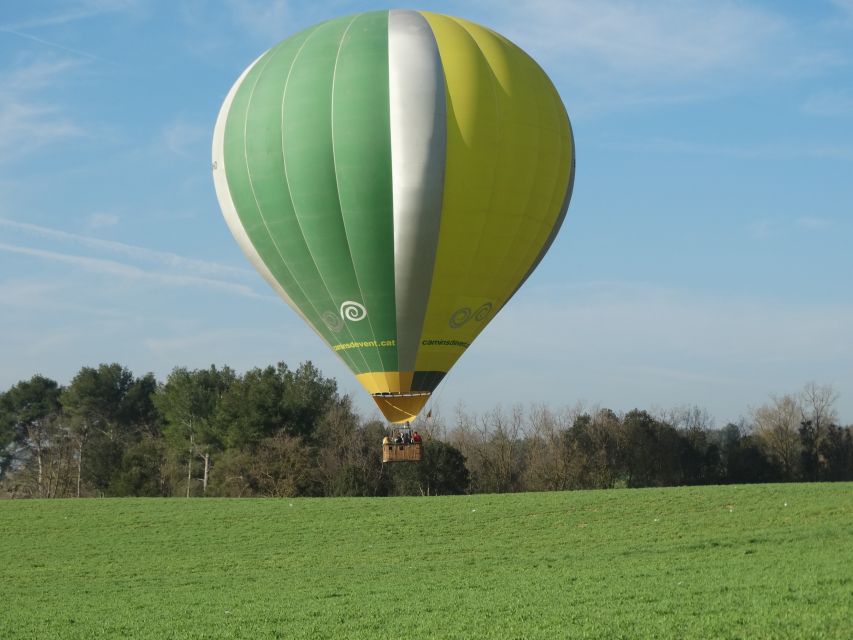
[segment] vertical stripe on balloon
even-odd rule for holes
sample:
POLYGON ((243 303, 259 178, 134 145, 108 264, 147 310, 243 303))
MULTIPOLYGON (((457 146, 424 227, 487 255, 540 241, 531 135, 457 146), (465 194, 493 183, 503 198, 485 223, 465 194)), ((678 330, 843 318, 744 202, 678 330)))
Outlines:
POLYGON ((389 54, 391 156, 393 173, 394 231, 394 269, 396 298, 397 348, 400 371, 414 371, 433 275, 441 214, 445 169, 446 143, 446 105, 444 73, 433 33, 424 17, 415 11, 391 10, 389 14, 388 36, 389 54))

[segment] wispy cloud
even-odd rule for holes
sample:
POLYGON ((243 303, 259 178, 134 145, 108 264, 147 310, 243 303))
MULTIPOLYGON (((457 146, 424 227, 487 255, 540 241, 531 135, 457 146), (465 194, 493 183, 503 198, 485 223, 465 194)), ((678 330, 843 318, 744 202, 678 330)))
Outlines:
POLYGON ((0 23, 0 28, 7 30, 23 30, 58 26, 95 17, 100 15, 125 11, 136 8, 139 0, 79 0, 75 2, 68 2, 59 7, 55 11, 32 15, 6 23, 0 23))
POLYGON ((559 58, 574 69, 593 63, 592 72, 608 71, 640 83, 678 78, 683 79, 706 73, 738 69, 763 57, 766 49, 786 28, 784 20, 769 11, 735 2, 665 1, 651 3, 628 0, 606 0, 592 3, 579 0, 515 0, 500 3, 510 17, 506 30, 515 33, 531 45, 559 58))
POLYGON ((26 33, 17 30, 4 28, 0 28, 0 32, 9 34, 57 49, 62 51, 94 60, 106 62, 106 60, 94 54, 66 46, 60 43, 48 40, 26 33))
POLYGON ((80 61, 69 58, 45 58, 34 60, 20 66, 15 67, 3 71, 0 86, 0 95, 6 100, 29 96, 41 90, 55 86, 58 80, 66 77, 76 69, 80 67, 80 61))
POLYGON ((651 138, 644 140, 623 140, 599 143, 606 148, 680 155, 713 156, 739 158, 760 159, 822 158, 848 160, 853 159, 853 146, 846 146, 842 144, 812 143, 804 143, 797 141, 776 141, 760 144, 729 145, 670 138, 651 138))
MULTIPOLYGON (((232 46, 235 31, 239 31, 252 41, 256 41, 258 47, 268 46, 297 31, 292 8, 287 0, 226 0, 220 3, 218 12, 210 12, 209 3, 198 0, 189 0, 178 6, 181 18, 188 31, 188 36, 185 40, 185 44, 192 53, 198 56, 207 56, 232 46)), ((323 3, 302 3, 297 12, 302 16, 313 11, 315 6, 323 3)))
POLYGON ((53 27, 57 27, 107 14, 113 14, 134 9, 138 6, 138 0, 83 0, 73 3, 67 3, 56 11, 33 15, 7 23, 0 23, 0 33, 4 33, 77 56, 101 62, 111 63, 100 56, 62 43, 53 38, 48 39, 42 35, 33 35, 32 30, 43 31, 53 27))
POLYGON ((57 286, 50 282, 27 280, 0 281, 0 298, 4 305, 26 307, 41 307, 45 301, 53 297, 57 291, 57 286))
POLYGON ((802 229, 816 231, 820 231, 829 229, 833 226, 833 221, 827 218, 815 216, 803 216, 795 220, 796 226, 802 229))
POLYGON ((800 21, 784 7, 773 3, 689 0, 596 0, 478 0, 483 21, 514 40, 537 59, 560 86, 574 116, 589 117, 642 105, 665 104, 687 100, 698 102, 771 84, 790 84, 793 78, 814 77, 831 69, 844 69, 850 64, 847 48, 828 36, 824 25, 800 21))
MULTIPOLYGON (((168 337, 155 337, 147 338, 144 342, 145 346, 152 351, 163 355, 180 356, 187 354, 193 354, 224 343, 234 344, 258 337, 258 331, 239 329, 217 329, 199 332, 197 331, 186 334, 172 335, 168 337)), ((268 335, 264 334, 260 337, 269 339, 268 335)))
POLYGON ((226 7, 238 24, 255 35, 260 37, 274 39, 281 38, 283 33, 287 33, 287 26, 292 20, 292 9, 288 0, 259 1, 255 0, 226 0, 226 7))
POLYGON ((8 308, 26 309, 30 312, 37 312, 36 315, 50 317, 59 314, 66 317, 70 314, 82 314, 89 318, 93 317, 124 320, 133 317, 133 311, 108 306, 87 304, 81 300, 80 291, 68 287, 66 282, 61 283, 56 280, 49 281, 32 277, 0 281, 0 301, 8 308))
POLYGON ((116 226, 119 222, 120 219, 118 215, 110 213, 100 212, 93 213, 86 217, 86 228, 93 230, 116 226))
POLYGON ((10 161, 34 150, 66 139, 82 135, 83 129, 64 110, 41 97, 41 91, 62 81, 71 71, 79 66, 79 61, 71 59, 55 59, 51 60, 40 60, 0 73, 0 158, 10 161))
POLYGON ((807 99, 802 108, 803 112, 810 115, 821 116, 853 116, 853 91, 847 90, 837 90, 835 91, 826 91, 815 94, 807 99))
POLYGON ((853 0, 830 0, 832 5, 838 10, 841 16, 841 21, 843 25, 853 27, 853 0))
POLYGON ((747 230, 750 236, 760 240, 764 240, 771 237, 778 231, 780 226, 778 220, 764 218, 752 222, 747 225, 747 230))
POLYGON ((341 15, 365 10, 363 3, 352 0, 326 0, 322 2, 309 2, 289 0, 224 0, 220 2, 218 11, 212 13, 208 2, 201 0, 186 0, 180 4, 179 13, 188 33, 184 43, 188 50, 197 56, 209 56, 221 51, 234 48, 236 33, 240 33, 240 41, 254 43, 248 51, 254 51, 256 55, 263 50, 313 24, 341 15))
POLYGON ((20 103, 7 103, 0 106, 0 157, 10 160, 23 154, 61 140, 82 135, 83 130, 57 107, 20 103))
POLYGON ((784 234, 790 234, 794 232, 809 231, 814 232, 825 231, 831 229, 834 221, 830 218, 810 215, 808 216, 801 216, 792 220, 784 218, 763 218, 749 223, 746 228, 749 234, 756 239, 764 240, 784 234))
MULTIPOLYGON (((159 251, 128 244, 26 223, 0 218, 0 227, 6 227, 37 236, 86 247, 97 250, 120 255, 133 259, 155 264, 165 268, 187 271, 204 276, 222 276, 255 277, 255 273, 247 269, 233 267, 217 263, 189 258, 168 252, 159 251)), ((99 214, 109 216, 112 214, 99 214)))
POLYGON ((256 293, 250 286, 221 280, 196 276, 149 271, 136 266, 105 259, 62 253, 29 247, 0 243, 0 251, 12 253, 58 262, 88 271, 125 279, 151 282, 159 286, 178 287, 199 287, 217 290, 245 297, 262 299, 273 298, 256 293))
POLYGON ((166 125, 158 139, 157 144, 173 154, 186 157, 192 155, 200 143, 208 144, 210 135, 209 128, 193 123, 188 122, 182 119, 178 119, 166 125))

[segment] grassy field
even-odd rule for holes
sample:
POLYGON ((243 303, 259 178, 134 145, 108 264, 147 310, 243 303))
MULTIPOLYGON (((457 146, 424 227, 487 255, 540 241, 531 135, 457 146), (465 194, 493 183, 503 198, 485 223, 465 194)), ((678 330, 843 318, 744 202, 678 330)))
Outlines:
POLYGON ((0 638, 399 638, 853 638, 853 484, 797 485, 793 484, 397 499, 187 500, 132 499, 0 502, 0 638))

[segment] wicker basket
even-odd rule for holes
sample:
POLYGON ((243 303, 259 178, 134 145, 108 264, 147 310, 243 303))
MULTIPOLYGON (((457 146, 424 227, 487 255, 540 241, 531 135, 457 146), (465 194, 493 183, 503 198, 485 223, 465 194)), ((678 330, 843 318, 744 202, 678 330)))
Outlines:
POLYGON ((383 444, 383 462, 421 461, 422 457, 422 443, 413 443, 409 444, 383 444))

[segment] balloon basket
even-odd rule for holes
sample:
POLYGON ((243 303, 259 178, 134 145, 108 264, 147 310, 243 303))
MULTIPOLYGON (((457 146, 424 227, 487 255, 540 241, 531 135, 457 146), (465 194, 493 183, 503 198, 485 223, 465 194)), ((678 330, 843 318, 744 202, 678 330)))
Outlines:
POLYGON ((400 444, 383 444, 383 454, 382 463, 393 462, 414 462, 422 460, 422 443, 400 444))

